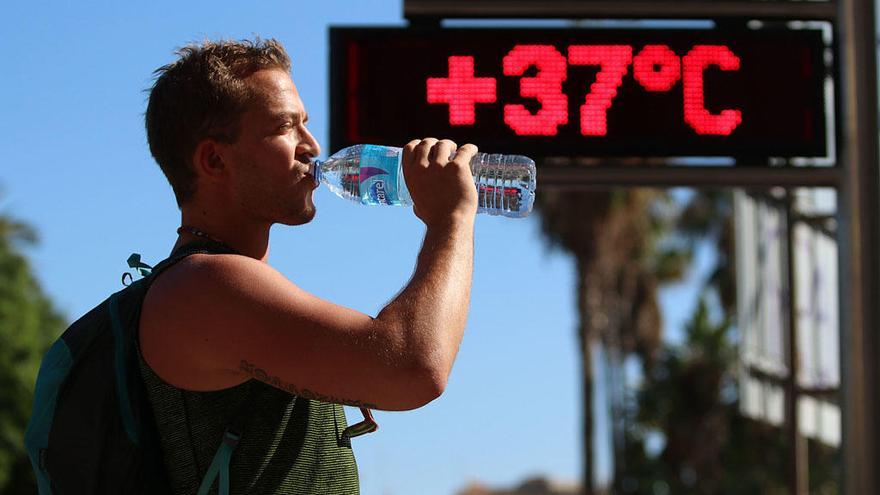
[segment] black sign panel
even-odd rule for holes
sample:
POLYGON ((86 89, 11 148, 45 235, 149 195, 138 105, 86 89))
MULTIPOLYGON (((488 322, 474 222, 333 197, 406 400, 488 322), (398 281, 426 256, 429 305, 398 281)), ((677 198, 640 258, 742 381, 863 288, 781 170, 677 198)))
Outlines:
POLYGON ((823 58, 827 47, 820 29, 665 30, 482 28, 432 29, 388 28, 331 28, 331 147, 335 149, 359 142, 400 146, 412 139, 430 136, 477 144, 482 151, 547 156, 725 156, 749 158, 826 156, 828 149, 825 80, 830 72, 823 58))

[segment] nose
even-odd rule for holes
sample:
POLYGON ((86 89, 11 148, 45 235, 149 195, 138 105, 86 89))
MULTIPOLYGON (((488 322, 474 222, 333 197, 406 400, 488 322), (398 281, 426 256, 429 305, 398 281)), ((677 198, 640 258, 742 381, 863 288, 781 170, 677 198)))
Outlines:
POLYGON ((303 126, 304 133, 302 141, 300 143, 300 153, 308 154, 312 158, 319 156, 321 152, 321 148, 318 142, 307 128, 303 126))

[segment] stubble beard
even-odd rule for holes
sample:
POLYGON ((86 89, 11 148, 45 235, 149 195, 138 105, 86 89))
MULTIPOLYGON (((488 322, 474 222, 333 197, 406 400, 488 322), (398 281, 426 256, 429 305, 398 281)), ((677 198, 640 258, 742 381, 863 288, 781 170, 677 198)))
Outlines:
POLYGON ((295 212, 291 212, 290 219, 289 221, 279 222, 289 226, 302 225, 310 222, 315 216, 316 209, 313 203, 310 201, 304 207, 299 209, 295 212))
POLYGON ((312 199, 312 194, 309 190, 301 194, 280 195, 275 198, 267 198, 270 202, 274 203, 274 211, 278 214, 277 219, 277 223, 290 226, 300 225, 308 223, 313 219, 316 213, 316 209, 312 199))
POLYGON ((303 191, 297 187, 280 190, 276 187, 261 187, 258 183, 246 184, 246 192, 243 199, 243 205, 249 212, 251 217, 273 224, 277 223, 290 226, 306 224, 312 220, 317 212, 312 199, 312 191, 303 191))

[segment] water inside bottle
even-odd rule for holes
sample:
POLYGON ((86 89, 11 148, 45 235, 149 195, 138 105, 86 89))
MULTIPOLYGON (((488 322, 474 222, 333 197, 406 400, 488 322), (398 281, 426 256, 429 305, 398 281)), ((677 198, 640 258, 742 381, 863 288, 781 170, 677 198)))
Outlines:
POLYGON ((522 156, 493 154, 480 156, 474 166, 475 181, 478 189, 478 212, 493 215, 502 215, 510 217, 526 217, 531 210, 534 201, 535 181, 535 168, 534 163, 531 159, 522 156))

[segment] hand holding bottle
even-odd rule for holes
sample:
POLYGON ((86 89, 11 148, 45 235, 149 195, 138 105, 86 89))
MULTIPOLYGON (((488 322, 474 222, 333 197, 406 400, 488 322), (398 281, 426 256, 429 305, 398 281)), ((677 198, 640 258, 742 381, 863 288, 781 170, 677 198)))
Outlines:
POLYGON ((413 202, 415 214, 428 226, 448 222, 453 219, 463 219, 472 220, 477 210, 477 195, 470 167, 470 161, 477 152, 476 146, 468 143, 459 149, 454 142, 447 140, 438 141, 434 138, 426 138, 422 140, 413 140, 403 148, 402 159, 402 168, 407 187, 413 202))

